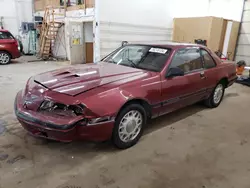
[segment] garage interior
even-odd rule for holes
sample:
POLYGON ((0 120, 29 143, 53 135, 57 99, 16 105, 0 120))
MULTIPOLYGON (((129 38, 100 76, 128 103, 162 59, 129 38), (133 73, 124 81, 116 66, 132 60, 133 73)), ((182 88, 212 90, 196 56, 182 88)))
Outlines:
POLYGON ((195 0, 190 3, 179 0, 175 2, 170 0, 146 1, 138 0, 137 3, 131 0, 117 3, 113 0, 78 1, 34 0, 34 15, 43 17, 47 7, 53 6, 54 16, 52 22, 57 24, 57 29, 49 34, 42 32, 52 30, 42 22, 36 23, 36 31, 41 35, 37 40, 35 54, 26 54, 6 65, 0 65, 0 94, 1 98, 0 121, 0 188, 107 188, 182 188, 250 188, 250 182, 250 121, 248 117, 250 98, 250 88, 243 84, 236 83, 226 90, 223 100, 219 107, 212 109, 207 108, 198 103, 149 121, 143 135, 137 145, 125 150, 119 150, 113 147, 110 141, 100 142, 78 141, 67 143, 36 138, 30 135, 20 124, 16 118, 14 111, 14 103, 17 92, 24 88, 27 81, 30 77, 41 73, 71 66, 77 66, 97 62, 117 48, 121 47, 123 42, 131 44, 162 44, 170 42, 191 43, 199 43, 218 53, 221 59, 233 61, 236 67, 239 61, 245 61, 243 73, 239 77, 249 78, 250 74, 250 0, 201 0, 210 5, 211 10, 215 7, 217 11, 205 13, 202 6, 195 0), (166 11, 170 22, 165 21, 165 14, 160 14, 157 10, 164 5, 170 6, 166 11), (181 2, 189 10, 185 16, 182 8, 176 5, 181 2), (159 5, 157 9, 150 8, 154 3, 159 5), (170 11, 175 6, 176 12, 170 11), (152 18, 153 14, 157 14, 156 18, 152 18), (193 8, 196 2, 198 7, 193 8), (130 19, 131 14, 135 19, 130 19), (128 11, 127 7, 132 8, 128 11))

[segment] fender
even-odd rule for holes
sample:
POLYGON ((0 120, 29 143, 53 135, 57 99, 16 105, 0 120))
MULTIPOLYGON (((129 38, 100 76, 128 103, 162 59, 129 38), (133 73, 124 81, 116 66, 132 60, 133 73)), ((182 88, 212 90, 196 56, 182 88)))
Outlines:
POLYGON ((146 102, 149 106, 153 104, 158 103, 161 99, 161 84, 159 75, 156 76, 149 79, 139 80, 141 81, 130 83, 132 84, 127 84, 99 93, 93 95, 89 97, 82 100, 82 103, 85 104, 88 109, 94 114, 98 117, 103 116, 116 116, 117 114, 126 103, 132 100, 142 100, 146 102))

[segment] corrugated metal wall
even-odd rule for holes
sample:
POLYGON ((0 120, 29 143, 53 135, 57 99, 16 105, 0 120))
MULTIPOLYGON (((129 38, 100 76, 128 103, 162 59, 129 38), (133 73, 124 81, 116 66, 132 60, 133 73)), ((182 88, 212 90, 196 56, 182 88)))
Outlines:
POLYGON ((250 65, 250 1, 248 0, 245 3, 245 5, 243 15, 243 19, 242 21, 240 33, 238 43, 237 45, 236 56, 235 60, 237 61, 241 60, 245 60, 248 65, 250 65))
POLYGON ((101 57, 103 57, 107 55, 115 49, 121 46, 122 41, 126 41, 130 43, 151 44, 163 44, 172 39, 172 28, 157 27, 153 26, 145 25, 139 25, 123 23, 107 22, 101 22, 100 25, 100 41, 101 57))

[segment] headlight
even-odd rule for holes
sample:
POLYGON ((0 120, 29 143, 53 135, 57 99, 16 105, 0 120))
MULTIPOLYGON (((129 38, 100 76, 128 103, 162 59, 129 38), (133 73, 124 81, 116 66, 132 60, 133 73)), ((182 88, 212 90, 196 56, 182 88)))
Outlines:
POLYGON ((61 116, 75 116, 82 115, 85 107, 81 104, 77 105, 67 105, 60 103, 55 102, 50 100, 44 100, 39 109, 39 111, 44 111, 53 113, 57 114, 61 116))
POLYGON ((45 110, 50 109, 51 110, 55 105, 55 103, 54 102, 49 100, 45 100, 40 107, 40 110, 45 110))

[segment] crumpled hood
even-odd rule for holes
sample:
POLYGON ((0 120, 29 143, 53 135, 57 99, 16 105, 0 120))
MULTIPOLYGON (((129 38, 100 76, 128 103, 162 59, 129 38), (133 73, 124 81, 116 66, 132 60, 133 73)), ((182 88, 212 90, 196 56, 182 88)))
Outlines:
POLYGON ((34 77, 33 80, 37 83, 51 90, 73 96, 104 85, 121 80, 127 79, 131 82, 131 78, 135 77, 135 79, 141 78, 145 76, 145 71, 133 68, 123 66, 109 63, 104 63, 102 62, 97 64, 92 64, 78 65, 67 68, 60 69, 40 74, 34 77))

